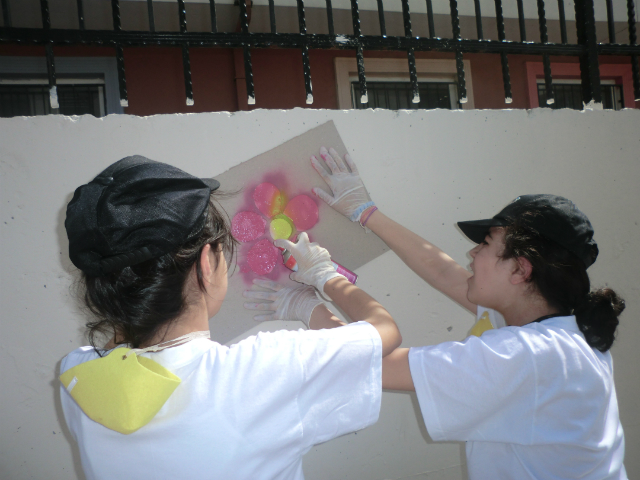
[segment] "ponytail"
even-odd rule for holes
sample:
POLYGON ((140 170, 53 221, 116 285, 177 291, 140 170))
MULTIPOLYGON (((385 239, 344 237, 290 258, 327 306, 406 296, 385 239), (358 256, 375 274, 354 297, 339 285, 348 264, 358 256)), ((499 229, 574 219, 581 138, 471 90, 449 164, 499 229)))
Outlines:
POLYGON ((527 227, 521 218, 505 228, 505 248, 500 258, 525 258, 532 264, 532 272, 528 280, 537 293, 543 297, 551 307, 564 316, 574 314, 578 325, 587 342, 592 348, 605 352, 611 348, 619 322, 618 317, 625 308, 624 300, 608 287, 591 291, 590 281, 583 261, 571 252, 527 227))
POLYGON ((590 292, 586 295, 574 310, 577 323, 587 342, 591 347, 603 352, 605 352, 610 349, 615 338, 615 333, 619 322, 618 317, 625 308, 625 301, 610 288, 601 288, 590 292))

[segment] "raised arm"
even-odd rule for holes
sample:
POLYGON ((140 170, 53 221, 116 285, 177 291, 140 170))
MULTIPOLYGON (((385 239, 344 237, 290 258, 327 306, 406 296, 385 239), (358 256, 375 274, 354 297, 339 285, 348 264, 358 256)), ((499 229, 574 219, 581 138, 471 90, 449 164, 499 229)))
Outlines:
MULTIPOLYGON (((292 279, 301 283, 313 286, 326 297, 338 305, 352 321, 366 321, 379 331, 382 342, 382 355, 386 356, 399 346, 402 340, 400 333, 391 315, 374 299, 361 289, 353 285, 343 276, 337 273, 327 250, 321 247, 316 243, 310 243, 306 233, 301 233, 297 244, 284 240, 277 240, 276 245, 289 250, 296 260, 298 265, 298 271, 291 275, 292 279)), ((311 322, 315 322, 312 317, 311 322)))
POLYGON ((348 154, 343 159, 333 150, 320 149, 323 163, 315 157, 311 158, 312 165, 330 187, 332 196, 321 189, 314 188, 313 192, 330 206, 353 221, 366 222, 366 226, 379 236, 412 270, 429 284, 472 312, 476 313, 476 305, 467 300, 467 281, 471 274, 440 249, 424 239, 387 217, 375 208, 358 173, 357 167, 348 154))

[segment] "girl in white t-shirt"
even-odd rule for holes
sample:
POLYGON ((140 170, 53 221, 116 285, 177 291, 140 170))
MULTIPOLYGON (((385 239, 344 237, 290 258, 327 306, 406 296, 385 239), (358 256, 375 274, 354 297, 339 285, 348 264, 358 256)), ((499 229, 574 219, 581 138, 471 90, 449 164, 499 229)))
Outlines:
POLYGON ((457 223, 463 232, 479 246, 471 250, 471 273, 433 245, 382 214, 372 202, 349 155, 342 160, 335 151, 322 148, 322 162, 313 156, 312 165, 331 188, 332 196, 318 188, 313 192, 337 211, 375 232, 406 264, 424 280, 478 316, 473 335, 461 342, 447 342, 432 346, 397 350, 383 360, 383 388, 416 391, 426 426, 433 440, 465 441, 470 479, 627 479, 624 464, 624 435, 619 419, 610 350, 624 302, 610 287, 591 291, 587 269, 599 254, 589 219, 567 199, 552 195, 525 195, 517 198, 491 219, 457 223))
POLYGON ((227 256, 232 257, 235 245, 228 222, 216 203, 217 180, 196 178, 175 167, 134 155, 115 162, 89 183, 78 188, 68 206, 65 225, 68 234, 70 259, 81 271, 78 287, 92 319, 87 324, 91 346, 76 349, 62 360, 60 397, 67 424, 78 445, 83 468, 88 479, 134 478, 139 479, 302 479, 302 457, 313 445, 368 426, 378 419, 381 397, 381 359, 400 345, 401 337, 391 316, 376 301, 335 272, 328 252, 303 236, 290 250, 300 258, 297 278, 311 285, 288 289, 269 281, 258 281, 263 290, 248 294, 264 302, 248 306, 268 311, 266 318, 303 321, 311 330, 260 333, 227 348, 209 339, 209 320, 219 312, 227 290, 227 256), (351 318, 363 320, 345 326, 317 297, 316 288, 334 301, 351 318), (101 332, 112 338, 104 348, 97 344, 101 332))

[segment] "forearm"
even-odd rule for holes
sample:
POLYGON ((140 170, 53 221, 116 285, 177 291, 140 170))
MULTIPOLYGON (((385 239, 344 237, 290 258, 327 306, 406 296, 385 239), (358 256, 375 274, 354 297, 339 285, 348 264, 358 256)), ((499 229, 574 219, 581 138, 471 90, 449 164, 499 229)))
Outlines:
POLYGON ((409 391, 415 391, 415 387, 411 375, 408 357, 409 352, 409 348, 398 348, 389 355, 384 358, 382 364, 382 387, 385 389, 409 391))
POLYGON ((344 326, 346 323, 341 320, 337 317, 323 304, 314 308, 309 323, 309 329, 313 330, 328 329, 344 326))
POLYGON ((405 227, 392 220, 377 209, 369 218, 366 225, 377 235, 399 256, 401 260, 423 279, 433 287, 451 298, 472 312, 476 313, 476 306, 467 300, 467 279, 471 276, 470 272, 456 262, 449 256, 437 247, 405 227))
POLYGON ((401 344, 402 338, 393 318, 385 308, 364 291, 350 283, 344 277, 340 276, 325 282, 324 291, 344 312, 352 321, 366 321, 376 328, 380 334, 382 340, 383 356, 386 356, 401 344))

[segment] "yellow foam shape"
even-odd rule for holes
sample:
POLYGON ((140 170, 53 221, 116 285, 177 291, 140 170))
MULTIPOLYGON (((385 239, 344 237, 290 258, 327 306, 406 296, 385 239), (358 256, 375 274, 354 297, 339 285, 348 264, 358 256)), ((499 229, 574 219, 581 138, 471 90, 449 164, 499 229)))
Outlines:
POLYGON ((271 236, 274 240, 279 239, 289 239, 293 234, 295 230, 295 227, 291 219, 285 215, 280 214, 275 216, 273 220, 270 223, 270 232, 271 236))
POLYGON ((108 428, 124 434, 131 434, 151 421, 181 382, 180 378, 156 362, 147 358, 131 354, 124 360, 123 356, 131 349, 125 348, 113 349, 109 355, 77 365, 63 373, 59 379, 87 416, 108 428))
POLYGON ((489 315, 487 311, 485 311, 480 318, 475 324, 470 331, 470 335, 474 335, 480 337, 485 331, 490 330, 494 328, 490 320, 489 315))

